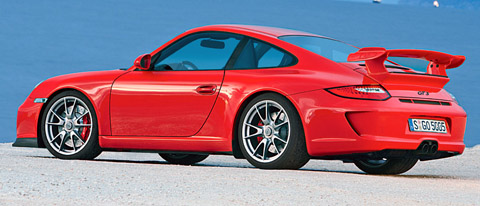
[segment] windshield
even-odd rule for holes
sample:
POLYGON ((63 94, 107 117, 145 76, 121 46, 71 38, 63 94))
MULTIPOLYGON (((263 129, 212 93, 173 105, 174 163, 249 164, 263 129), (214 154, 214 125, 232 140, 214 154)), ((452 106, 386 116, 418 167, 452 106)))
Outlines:
POLYGON ((352 46, 339 41, 326 38, 311 36, 295 36, 282 36, 278 38, 282 40, 303 48, 322 56, 336 62, 347 62, 347 58, 349 54, 358 51, 358 49, 352 46))

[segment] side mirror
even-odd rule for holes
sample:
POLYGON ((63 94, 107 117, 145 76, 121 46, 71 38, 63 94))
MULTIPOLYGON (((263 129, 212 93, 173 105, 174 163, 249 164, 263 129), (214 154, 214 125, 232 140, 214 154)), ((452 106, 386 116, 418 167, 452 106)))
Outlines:
POLYGON ((134 67, 135 67, 142 70, 148 70, 150 67, 151 59, 151 55, 149 54, 143 54, 136 58, 134 62, 134 67))

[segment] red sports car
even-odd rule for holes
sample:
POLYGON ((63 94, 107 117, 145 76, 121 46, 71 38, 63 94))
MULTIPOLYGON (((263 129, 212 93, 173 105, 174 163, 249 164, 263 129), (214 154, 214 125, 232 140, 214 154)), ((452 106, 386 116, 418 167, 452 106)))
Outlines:
POLYGON ((333 39, 305 32, 269 27, 237 25, 215 25, 196 28, 185 32, 149 54, 140 55, 129 69, 71 74, 51 78, 38 85, 18 110, 16 146, 45 147, 56 157, 64 159, 93 159, 103 151, 149 151, 158 153, 168 162, 179 164, 192 164, 202 161, 210 154, 231 154, 236 158, 245 158, 256 167, 268 169, 299 169, 311 159, 341 160, 354 163, 363 171, 374 174, 398 174, 408 171, 419 160, 432 160, 461 154, 464 149, 463 137, 466 123, 466 114, 455 98, 443 88, 449 80, 445 70, 460 66, 466 57, 425 50, 388 50, 378 47, 358 48, 333 39))

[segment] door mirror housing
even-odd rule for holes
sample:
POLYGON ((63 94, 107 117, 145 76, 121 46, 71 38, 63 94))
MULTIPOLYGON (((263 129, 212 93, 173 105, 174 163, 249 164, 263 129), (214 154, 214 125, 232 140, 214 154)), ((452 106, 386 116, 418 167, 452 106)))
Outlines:
POLYGON ((136 58, 134 62, 134 67, 141 70, 148 70, 150 68, 151 60, 151 55, 149 54, 143 54, 136 58))

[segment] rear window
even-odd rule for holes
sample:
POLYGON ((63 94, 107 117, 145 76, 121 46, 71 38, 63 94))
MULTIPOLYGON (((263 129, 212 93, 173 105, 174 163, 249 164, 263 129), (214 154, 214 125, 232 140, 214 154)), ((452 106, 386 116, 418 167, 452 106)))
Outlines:
POLYGON ((336 62, 347 62, 347 58, 349 54, 358 51, 358 49, 352 46, 339 41, 326 38, 311 36, 295 36, 282 36, 278 38, 282 40, 303 48, 336 62))
POLYGON ((283 67, 290 66, 294 64, 296 59, 292 55, 281 50, 266 43, 252 39, 249 39, 245 45, 242 51, 238 57, 233 67, 235 69, 249 69, 262 68, 283 67))
MULTIPOLYGON (((359 49, 345 43, 339 41, 326 38, 319 37, 313 36, 293 36, 282 36, 278 38, 282 40, 293 44, 315 53, 336 62, 348 62, 347 59, 350 54, 358 51, 359 49)), ((426 73, 429 62, 425 60, 401 57, 389 57, 390 62, 386 60, 385 65, 389 68, 394 68, 401 69, 404 67, 417 71, 426 73)))

